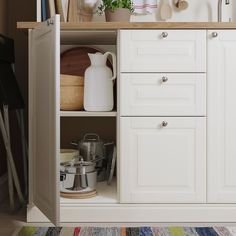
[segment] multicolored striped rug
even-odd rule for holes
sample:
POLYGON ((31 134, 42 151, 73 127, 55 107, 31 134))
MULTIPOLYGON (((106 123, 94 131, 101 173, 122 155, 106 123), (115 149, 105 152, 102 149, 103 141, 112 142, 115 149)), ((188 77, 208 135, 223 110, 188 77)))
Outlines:
POLYGON ((61 228, 57 227, 42 228, 34 227, 23 227, 14 235, 17 236, 219 236, 236 236, 236 227, 195 227, 197 228, 189 227, 141 227, 125 228, 123 227, 119 228, 113 227, 109 228, 91 227, 81 227, 69 228, 65 227, 61 228))

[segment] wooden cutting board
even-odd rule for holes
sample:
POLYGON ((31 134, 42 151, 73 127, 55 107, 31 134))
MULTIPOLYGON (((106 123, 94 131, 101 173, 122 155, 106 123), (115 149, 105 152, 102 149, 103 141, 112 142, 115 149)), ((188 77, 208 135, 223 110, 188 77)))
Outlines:
MULTIPOLYGON (((70 49, 66 51, 61 54, 61 74, 84 76, 85 71, 91 64, 88 54, 89 53, 93 53, 100 52, 103 54, 105 53, 97 48, 85 46, 80 46, 82 47, 78 47, 70 49)), ((109 66, 112 70, 112 66, 108 59, 107 61, 107 66, 109 66)))
POLYGON ((60 196, 64 198, 79 199, 83 199, 95 197, 97 194, 96 190, 88 192, 74 193, 73 192, 69 193, 60 192, 60 196))

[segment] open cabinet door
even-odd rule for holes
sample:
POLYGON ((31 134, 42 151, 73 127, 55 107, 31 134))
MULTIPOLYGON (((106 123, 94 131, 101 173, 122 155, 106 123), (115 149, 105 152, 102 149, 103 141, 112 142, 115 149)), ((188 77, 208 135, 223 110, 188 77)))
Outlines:
POLYGON ((60 136, 60 16, 56 15, 48 21, 41 23, 40 27, 36 28, 31 31, 30 45, 30 75, 29 79, 30 89, 30 120, 31 124, 30 129, 30 164, 32 181, 31 179, 31 200, 45 215, 50 221, 56 225, 59 225, 60 219, 59 174, 60 136))

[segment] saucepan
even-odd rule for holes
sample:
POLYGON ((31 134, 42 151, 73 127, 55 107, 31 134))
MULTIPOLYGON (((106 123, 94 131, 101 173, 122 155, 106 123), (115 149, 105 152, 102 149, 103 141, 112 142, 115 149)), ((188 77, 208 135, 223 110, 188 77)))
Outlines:
POLYGON ((95 161, 84 161, 82 157, 77 157, 68 162, 61 163, 60 168, 61 193, 62 192, 86 192, 95 190, 97 183, 97 172, 95 167, 96 165, 96 161, 100 161, 102 159, 98 159, 95 161))
POLYGON ((99 162, 98 160, 96 166, 97 174, 98 179, 97 177, 98 182, 101 182, 106 180, 107 179, 106 175, 107 163, 107 149, 109 145, 114 145, 114 142, 105 142, 104 140, 100 139, 99 135, 98 135, 94 133, 88 133, 84 135, 83 139, 79 140, 75 142, 71 142, 71 144, 77 147, 79 151, 81 156, 83 157, 85 161, 93 161, 98 159, 102 159, 99 162))
POLYGON ((92 161, 98 158, 104 157, 105 159, 106 153, 106 146, 115 144, 113 143, 115 142, 106 142, 101 139, 100 139, 99 135, 98 135, 94 133, 88 133, 84 135, 83 139, 76 141, 71 142, 71 144, 77 147, 79 151, 81 156, 83 157, 85 161, 92 161))

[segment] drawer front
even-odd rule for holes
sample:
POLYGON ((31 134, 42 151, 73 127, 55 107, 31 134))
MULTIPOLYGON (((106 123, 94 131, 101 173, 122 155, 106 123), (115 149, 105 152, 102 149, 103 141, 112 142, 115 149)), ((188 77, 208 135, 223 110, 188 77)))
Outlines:
POLYGON ((121 118, 120 148, 120 157, 121 203, 202 203, 206 202, 206 118, 201 117, 197 118, 180 118, 166 117, 160 118, 148 117, 150 118, 138 117, 134 118, 128 117, 121 118))
POLYGON ((122 73, 120 82, 121 86, 121 94, 120 98, 121 116, 206 116, 206 74, 140 74, 130 74, 122 73))
POLYGON ((121 52, 121 72, 206 72, 206 30, 121 30, 120 36, 121 52))

